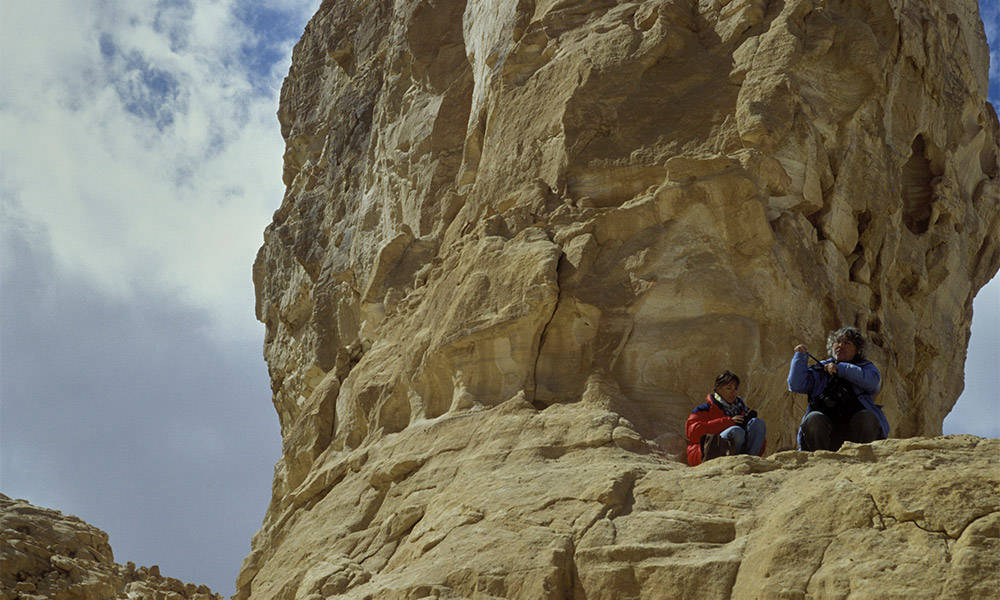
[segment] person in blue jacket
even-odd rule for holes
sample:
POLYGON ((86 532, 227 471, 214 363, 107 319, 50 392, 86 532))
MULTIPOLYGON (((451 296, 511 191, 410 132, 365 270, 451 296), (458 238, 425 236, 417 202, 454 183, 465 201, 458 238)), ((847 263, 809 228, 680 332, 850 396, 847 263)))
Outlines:
POLYGON ((809 407, 800 424, 797 436, 799 450, 807 451, 822 450, 837 451, 844 441, 866 443, 887 437, 890 429, 888 422, 879 405, 874 403, 873 397, 881 388, 881 375, 876 366, 864 358, 865 340, 858 328, 844 327, 828 334, 827 351, 831 357, 810 368, 808 349, 802 344, 795 347, 788 377, 788 387, 791 392, 809 394, 809 407))

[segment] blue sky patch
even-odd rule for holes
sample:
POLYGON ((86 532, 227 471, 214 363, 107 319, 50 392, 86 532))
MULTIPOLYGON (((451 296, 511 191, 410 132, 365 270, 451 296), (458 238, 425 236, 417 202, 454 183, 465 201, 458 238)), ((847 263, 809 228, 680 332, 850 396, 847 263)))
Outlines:
POLYGON ((154 31, 163 34, 168 38, 171 50, 177 52, 186 48, 189 44, 190 34, 189 25, 194 15, 194 4, 189 0, 159 0, 156 5, 153 26, 154 31))
POLYGON ((99 43, 101 54, 104 59, 111 59, 117 52, 117 47, 115 44, 111 35, 105 32, 100 35, 99 43))
POLYGON ((996 109, 1000 100, 1000 61, 1000 4, 990 0, 980 0, 980 13, 983 21, 990 53, 990 69, 989 74, 988 97, 996 109))
POLYGON ((118 45, 111 34, 105 32, 99 35, 99 49, 105 65, 107 80, 111 82, 120 99, 125 110, 131 114, 154 123, 160 131, 173 123, 175 110, 182 95, 182 89, 179 81, 173 74, 154 65, 137 51, 132 51, 126 54, 118 45))
POLYGON ((275 64, 287 59, 284 45, 290 40, 297 40, 302 34, 304 27, 300 16, 296 11, 274 9, 255 2, 240 1, 233 12, 238 20, 253 32, 254 36, 245 41, 239 52, 239 60, 248 72, 250 80, 256 92, 270 94, 274 83, 271 79, 271 73, 275 64))
POLYGON ((173 123, 175 106, 181 96, 180 84, 172 74, 151 64, 137 52, 132 52, 125 60, 125 74, 115 78, 114 87, 120 98, 126 111, 141 118, 152 121, 160 131, 173 123))

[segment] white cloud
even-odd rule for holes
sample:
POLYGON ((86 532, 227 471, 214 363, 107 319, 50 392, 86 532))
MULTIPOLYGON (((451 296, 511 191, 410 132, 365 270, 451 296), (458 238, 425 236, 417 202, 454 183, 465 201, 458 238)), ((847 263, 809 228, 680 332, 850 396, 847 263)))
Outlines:
MULTIPOLYGON (((264 228, 282 198, 281 157, 284 149, 275 115, 280 78, 287 70, 291 46, 301 29, 282 39, 248 27, 238 16, 249 9, 232 0, 155 2, 45 0, 5 5, 0 34, 6 79, 18 83, 0 90, 0 152, 6 201, 16 204, 27 220, 42 224, 49 232, 57 264, 80 273, 126 300, 139 289, 171 289, 193 304, 212 310, 225 334, 260 337, 252 313, 251 264, 264 228), (280 51, 262 74, 255 73, 244 60, 265 49, 280 51)), ((301 25, 307 12, 315 9, 315 1, 286 0, 268 5, 267 9, 293 11, 301 25)))
POLYGON ((273 210, 280 204, 283 144, 275 115, 281 79, 287 72, 291 48, 318 1, 300 0, 261 3, 250 0, 42 0, 4 3, 0 9, 0 50, 4 84, 0 89, 0 273, 4 295, 2 393, 2 452, 5 492, 81 516, 110 533, 117 556, 144 564, 162 564, 166 573, 228 592, 267 503, 271 466, 280 451, 264 365, 258 350, 263 334, 253 315, 251 264, 273 210), (37 435, 39 405, 53 413, 44 422, 48 437, 37 435))

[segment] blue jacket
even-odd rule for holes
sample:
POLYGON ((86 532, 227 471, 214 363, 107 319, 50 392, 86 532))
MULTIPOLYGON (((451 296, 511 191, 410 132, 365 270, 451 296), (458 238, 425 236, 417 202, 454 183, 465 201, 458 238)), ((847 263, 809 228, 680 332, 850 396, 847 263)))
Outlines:
MULTIPOLYGON (((862 360, 856 363, 848 362, 837 362, 837 375, 849 382, 865 409, 871 411, 878 418, 882 431, 883 437, 888 437, 890 427, 880 405, 874 403, 873 396, 881 389, 881 376, 876 366, 868 360, 862 360)), ((826 372, 817 366, 808 367, 808 354, 796 352, 792 358, 788 378, 788 389, 793 392, 807 394, 811 397, 821 393, 825 388, 830 378, 826 372)), ((797 436, 799 448, 802 449, 802 429, 800 424, 797 436)), ((833 361, 831 357, 821 363, 825 365, 833 361)), ((811 408, 806 411, 806 416, 811 412, 811 408)))

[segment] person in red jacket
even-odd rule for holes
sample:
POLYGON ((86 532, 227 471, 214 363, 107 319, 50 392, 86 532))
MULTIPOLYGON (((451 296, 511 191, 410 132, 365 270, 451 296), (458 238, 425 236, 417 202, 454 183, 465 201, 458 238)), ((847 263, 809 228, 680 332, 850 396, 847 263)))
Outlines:
POLYGON ((709 435, 719 436, 730 445, 734 453, 762 455, 765 443, 766 427, 764 421, 756 416, 756 411, 749 411, 744 400, 737 395, 740 380, 738 376, 728 370, 716 377, 713 392, 708 395, 705 403, 698 405, 689 416, 686 423, 688 465, 695 466, 703 461, 703 445, 709 435))

